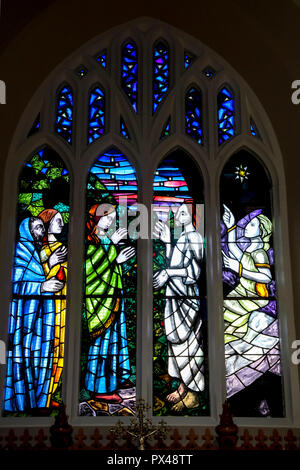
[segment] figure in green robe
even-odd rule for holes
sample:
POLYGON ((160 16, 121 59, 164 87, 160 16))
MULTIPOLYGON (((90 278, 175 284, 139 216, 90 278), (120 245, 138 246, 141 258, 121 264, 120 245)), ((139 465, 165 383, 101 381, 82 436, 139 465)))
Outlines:
POLYGON ((127 229, 117 229, 110 238, 106 233, 116 219, 116 211, 112 206, 110 210, 103 210, 103 205, 93 205, 89 212, 89 218, 87 222, 88 234, 87 239, 88 243, 86 257, 86 313, 91 342, 89 350, 85 383, 87 389, 92 395, 94 399, 114 403, 120 402, 122 398, 115 392, 121 388, 125 388, 131 374, 128 350, 123 294, 122 271, 121 264, 127 261, 135 255, 135 250, 132 246, 119 250, 117 245, 127 236, 127 229))

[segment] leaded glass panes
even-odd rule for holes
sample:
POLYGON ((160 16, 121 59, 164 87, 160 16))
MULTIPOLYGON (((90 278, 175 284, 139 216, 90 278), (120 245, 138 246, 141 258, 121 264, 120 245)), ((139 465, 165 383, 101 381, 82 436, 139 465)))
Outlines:
POLYGON ((105 69, 107 68, 107 55, 106 51, 103 51, 96 56, 96 60, 99 64, 99 65, 105 69))
POLYGON ((200 90, 192 86, 186 93, 185 102, 185 128, 187 135, 196 140, 199 144, 203 143, 202 113, 202 99, 200 90))
POLYGON ((120 132, 122 136, 126 139, 130 139, 130 135, 124 120, 121 115, 120 120, 120 132))
POLYGON ((224 299, 223 303, 227 399, 235 416, 252 417, 281 417, 285 415, 282 386, 277 295, 274 262, 271 186, 269 178, 263 166, 251 155, 245 151, 240 151, 231 158, 223 169, 220 188, 222 213, 221 230, 223 269, 223 285, 224 299))
POLYGON ((169 75, 170 74, 169 67, 169 49, 168 45, 164 42, 160 41, 154 46, 153 53, 153 111, 154 113, 168 91, 170 78, 169 75))
POLYGON ((65 140, 70 144, 72 143, 72 131, 73 109, 73 93, 71 88, 67 84, 59 90, 57 97, 56 112, 55 131, 65 140))
POLYGON ((234 96, 229 87, 224 86, 219 92, 217 97, 218 119, 218 139, 219 145, 227 141, 236 135, 236 122, 235 107, 234 96))
POLYGON ((194 55, 188 52, 185 52, 184 57, 184 67, 185 69, 189 68, 189 67, 192 63, 194 61, 195 57, 194 55))
POLYGON ((3 412, 5 416, 50 416, 62 402, 61 393, 64 355, 66 308, 67 252, 69 213, 69 174, 59 156, 51 149, 46 147, 36 153, 25 162, 20 173, 17 212, 17 240, 15 245, 12 275, 12 296, 10 305, 9 326, 7 349, 7 362, 4 393, 3 412))
POLYGON ((92 143, 103 135, 105 131, 105 96, 103 90, 98 86, 91 91, 89 98, 89 106, 88 137, 88 144, 92 143))
POLYGON ((154 414, 160 416, 172 415, 177 416, 203 416, 209 414, 207 343, 206 285, 205 262, 204 207, 202 178, 198 170, 185 153, 179 150, 170 155, 160 164, 155 173, 153 185, 153 216, 154 238, 153 266, 154 272, 153 283, 154 287, 153 308, 153 381, 154 401, 153 406, 154 414))
POLYGON ((251 135, 260 139, 261 137, 256 125, 256 124, 253 119, 254 118, 250 118, 250 131, 251 135))
POLYGON ((29 137, 37 133, 40 129, 40 113, 39 113, 32 126, 28 134, 28 138, 29 137))
POLYGON ((121 68, 121 86, 123 90, 128 98, 135 112, 139 111, 138 110, 138 64, 137 49, 134 43, 130 41, 125 44, 122 49, 121 68))
POLYGON ((162 140, 169 136, 171 133, 171 117, 170 115, 166 122, 161 133, 160 139, 162 140))
POLYGON ((131 415, 135 413, 136 349, 136 242, 137 233, 134 224, 137 208, 137 182, 135 170, 124 155, 113 147, 99 156, 89 171, 86 193, 86 223, 84 277, 84 299, 82 321, 81 367, 79 415, 86 416, 112 415, 116 416, 131 415))

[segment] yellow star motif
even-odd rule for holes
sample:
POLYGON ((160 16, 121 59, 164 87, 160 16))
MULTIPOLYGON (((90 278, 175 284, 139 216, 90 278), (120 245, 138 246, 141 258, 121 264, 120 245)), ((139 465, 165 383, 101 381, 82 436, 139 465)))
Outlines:
POLYGON ((237 175, 235 179, 239 179, 241 183, 246 179, 248 179, 248 175, 251 174, 247 171, 247 167, 243 167, 242 163, 239 167, 236 167, 237 172, 236 170, 235 174, 237 175))

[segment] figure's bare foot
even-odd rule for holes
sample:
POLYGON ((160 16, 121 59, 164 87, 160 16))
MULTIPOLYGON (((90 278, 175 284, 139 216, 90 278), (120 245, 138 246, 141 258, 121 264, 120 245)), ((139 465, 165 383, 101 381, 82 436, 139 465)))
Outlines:
POLYGON ((199 403, 199 398, 197 393, 192 391, 188 391, 185 397, 177 403, 171 408, 174 411, 179 412, 186 408, 190 409, 198 407, 200 402, 199 403))
POLYGON ((166 400, 170 402, 170 403, 174 403, 174 404, 179 402, 186 396, 187 392, 187 387, 182 383, 181 382, 177 390, 168 395, 167 394, 166 400))

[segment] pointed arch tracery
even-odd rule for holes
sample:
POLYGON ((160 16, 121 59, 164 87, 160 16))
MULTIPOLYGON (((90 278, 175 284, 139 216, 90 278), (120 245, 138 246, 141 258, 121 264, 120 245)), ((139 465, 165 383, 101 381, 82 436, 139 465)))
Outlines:
POLYGON ((70 190, 70 177, 69 172, 59 155, 50 146, 44 146, 29 157, 22 166, 18 182, 17 221, 16 240, 13 261, 11 293, 11 299, 9 311, 7 362, 4 387, 3 408, 3 416, 37 416, 50 415, 62 402, 62 375, 64 363, 65 337, 67 299, 67 253, 70 210, 69 194, 70 190))
MULTIPOLYGON (((258 120, 259 106, 251 106, 251 114, 246 105, 246 100, 242 101, 244 108, 236 107, 236 83, 240 83, 240 93, 248 96, 250 102, 257 104, 254 97, 239 77, 235 73, 233 87, 221 59, 211 53, 211 63, 205 55, 202 60, 202 52, 205 46, 190 43, 183 34, 179 43, 173 30, 166 25, 168 32, 165 37, 159 28, 153 32, 153 37, 147 37, 142 30, 135 29, 132 35, 128 34, 122 37, 133 38, 117 44, 118 36, 112 33, 95 45, 86 45, 78 59, 74 56, 68 61, 67 68, 76 72, 80 69, 86 71, 69 80, 67 71, 65 75, 66 79, 58 89, 54 121, 48 118, 38 109, 28 122, 34 122, 34 118, 40 113, 44 132, 54 134, 67 142, 74 155, 74 160, 87 151, 88 144, 95 141, 95 150, 102 140, 107 151, 100 152, 89 173, 87 185, 81 184, 86 190, 87 202, 85 214, 81 213, 87 225, 90 217, 94 217, 94 224, 110 214, 91 214, 92 206, 99 205, 101 198, 107 197, 112 203, 111 213, 121 211, 118 198, 123 194, 136 194, 136 177, 132 176, 132 165, 128 163, 127 156, 132 152, 137 156, 138 168, 143 175, 143 185, 147 186, 152 176, 145 161, 152 159, 152 150, 163 144, 167 148, 185 139, 187 144, 195 152, 196 158, 206 169, 207 187, 211 188, 210 197, 217 205, 209 211, 215 211, 219 204, 213 192, 214 182, 216 176, 212 167, 208 170, 208 160, 222 158, 227 149, 235 140, 239 130, 239 138, 244 138, 243 129, 240 123, 242 112, 248 118, 247 135, 258 136, 259 132, 255 124, 268 121, 262 110, 258 120), (185 94, 180 79, 184 72, 186 83, 195 83, 195 86, 189 88, 185 96, 190 99, 188 107, 184 101, 185 94), (90 86, 99 83, 92 103, 92 91, 89 95, 90 86), (120 171, 127 166, 131 167, 129 173, 124 172, 122 179, 120 171), (118 102, 124 103, 123 94, 129 103, 120 109, 118 102), (88 139, 81 137, 87 134, 82 131, 87 126, 89 130, 88 139), (138 70, 148 71, 147 76, 136 74, 138 70), (203 127, 205 131, 205 140, 207 147, 198 144, 203 142, 203 127), (79 80, 78 89, 73 86, 72 79, 79 80), (104 76, 106 81, 105 86, 109 100, 104 97, 104 76), (219 147, 219 153, 212 155, 211 150, 219 147), (112 147, 111 142, 120 142, 121 152, 116 144, 112 147), (92 171, 96 167, 102 171, 101 175, 92 171), (212 106, 203 106, 203 102, 215 104, 212 106), (77 93, 80 86, 85 93, 77 93), (193 73, 193 78, 189 80, 189 73, 193 73), (77 119, 75 124, 74 117, 75 111, 77 119), (178 59, 180 66, 175 67, 178 59), (216 88, 215 82, 221 86, 216 88), (136 43, 139 51, 138 57, 136 43)), ((136 376, 143 373, 142 368, 136 369, 135 358, 136 350, 128 334, 128 330, 135 331, 134 321, 125 327, 122 321, 117 328, 108 326, 110 316, 102 318, 99 312, 93 316, 93 310, 98 310, 95 306, 101 297, 97 290, 96 298, 85 289, 83 305, 90 304, 89 321, 86 309, 77 306, 77 316, 83 314, 81 325, 82 339, 80 356, 76 356, 81 367, 82 374, 78 373, 80 414, 97 416, 111 414, 112 410, 107 404, 107 400, 98 400, 96 405, 91 403, 95 398, 95 394, 114 393, 121 384, 115 380, 112 362, 109 367, 104 359, 117 354, 102 350, 104 343, 95 343, 92 350, 92 341, 96 342, 95 331, 91 325, 103 323, 97 334, 105 335, 111 327, 111 335, 107 342, 113 352, 118 348, 119 368, 125 370, 122 383, 128 380, 129 389, 134 389, 136 376), (127 337, 128 356, 122 354, 126 349, 124 337, 127 337), (87 385, 94 381, 94 390, 87 389, 87 385), (103 362, 98 360, 102 353, 103 362)), ((134 290, 133 284, 127 290, 127 281, 137 275, 138 266, 132 265, 128 270, 115 272, 114 280, 108 276, 99 289, 118 289, 108 283, 120 283, 126 292, 115 296, 115 312, 130 312, 131 317, 140 313, 135 310, 133 296, 124 296, 134 290)), ((159 165, 156 171, 162 171, 162 165, 169 164, 168 171, 181 171, 181 183, 185 181, 190 192, 190 184, 197 176, 197 171, 189 164, 187 155, 182 154, 180 163, 177 155, 173 163, 166 159, 159 165)), ((204 416, 209 414, 211 401, 204 388, 197 397, 197 406, 190 408, 181 396, 179 401, 184 403, 183 415, 204 416)), ((171 408, 166 401, 166 391, 158 392, 162 379, 153 363, 154 380, 153 385, 153 393, 157 393, 154 414, 168 414, 171 408)), ((174 185, 172 178, 158 181, 163 175, 155 175, 157 183, 161 183, 160 189, 168 198, 171 190, 176 194, 175 198, 182 194, 184 185, 174 185)), ((164 333, 164 325, 159 324, 162 342, 155 337, 152 345, 167 348, 167 337, 164 333)), ((86 289, 93 280, 93 276, 88 279, 87 266, 87 258, 84 258, 85 268, 82 274, 86 289)), ((249 169, 237 165, 236 170, 245 183, 249 169)), ((151 322, 151 302, 146 307, 147 313, 141 313, 144 322, 151 322)), ((218 274, 218 264, 211 254, 210 263, 216 279, 218 274)), ((207 300, 207 312, 201 316, 214 314, 212 305, 214 301, 212 298, 207 300)), ((211 212, 209 230, 216 235, 218 227, 211 222, 214 218, 211 212)), ((34 123, 32 139, 38 139, 39 124, 34 123)), ((148 347, 142 346, 140 350, 143 364, 148 354, 144 352, 148 347)), ((87 241, 87 232, 80 234, 85 240, 85 250, 90 246, 91 240, 87 241)), ((135 248, 136 240, 129 239, 129 245, 123 245, 127 249, 135 248)), ((255 139, 254 146, 267 145, 264 139, 255 139)), ((78 203, 82 197, 76 193, 76 187, 73 187, 73 196, 78 203)), ((168 373, 172 379, 166 385, 178 386, 174 377, 168 373)), ((220 289, 221 284, 208 287, 208 292, 220 289)), ((109 250, 104 242, 103 257, 108 256, 109 250)), ((282 167, 277 153, 276 171, 282 167)), ((48 169, 43 167, 45 180, 50 173, 48 169)), ((78 414, 78 401, 73 409, 73 414, 78 414)), ((33 208, 38 206, 38 198, 31 203, 33 208)), ((208 329, 208 339, 216 333, 208 329)), ((63 204, 54 210, 63 211, 63 204)), ((181 415, 173 410, 170 414, 177 416, 181 415)), ((189 355, 189 361, 198 355, 189 355)), ((226 375, 220 379, 226 382, 226 375)), ((134 413, 128 402, 127 407, 134 413)), ((112 320, 110 325, 118 325, 112 320)), ((135 205, 132 199, 133 213, 135 205)), ((273 151, 266 147, 266 152, 273 151)), ((206 357, 205 362, 212 360, 206 357)), ((68 176, 60 174, 61 178, 68 176)), ((147 259, 145 252, 143 260, 147 259)), ((148 263, 147 269, 152 269, 148 263)), ((210 370, 208 366, 203 371, 210 370)), ((199 195, 202 188, 198 188, 199 195)), ((77 283, 77 290, 81 288, 77 283)), ((219 344, 223 341, 220 337, 219 344)))
POLYGON ((280 345, 278 295, 276 286, 275 265, 276 256, 273 241, 273 204, 271 179, 263 164, 245 148, 232 155, 225 164, 220 179, 222 260, 223 268, 223 300, 226 388, 226 395, 236 416, 261 416, 281 417, 285 416, 280 345))

